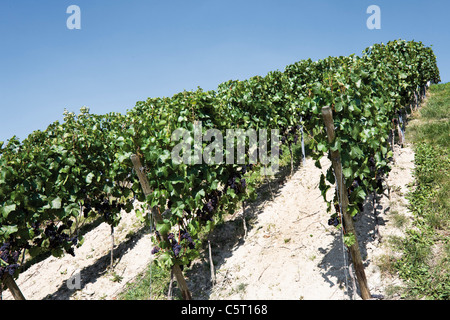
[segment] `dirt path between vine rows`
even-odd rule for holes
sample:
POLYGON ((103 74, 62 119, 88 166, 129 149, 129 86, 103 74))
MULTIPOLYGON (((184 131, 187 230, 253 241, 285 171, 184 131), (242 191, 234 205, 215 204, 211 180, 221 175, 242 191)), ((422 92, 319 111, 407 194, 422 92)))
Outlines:
MULTIPOLYGON (((354 292, 353 280, 347 269, 348 254, 346 249, 344 254, 340 232, 327 224, 328 219, 327 208, 318 187, 321 171, 326 172, 331 163, 324 157, 321 161, 322 171, 316 167, 313 160, 308 159, 305 166, 298 169, 291 178, 272 185, 273 199, 270 190, 263 193, 262 198, 253 206, 246 208, 249 227, 248 236, 243 238, 242 210, 223 225, 211 237, 212 249, 217 281, 215 286, 211 287, 210 267, 206 256, 193 267, 193 271, 188 274, 196 299, 294 300, 301 299, 361 299, 358 292, 354 292)), ((377 261, 384 257, 392 257, 397 254, 389 247, 390 236, 402 236, 402 230, 395 227, 392 213, 405 215, 410 220, 405 198, 408 184, 413 182, 414 152, 408 147, 401 149, 396 147, 393 168, 387 182, 391 190, 389 199, 387 190, 383 196, 378 196, 374 206, 373 196, 367 197, 363 215, 358 215, 355 222, 369 286, 373 298, 387 298, 394 299, 399 297, 386 292, 391 287, 402 284, 399 279, 385 274, 379 269, 377 261)), ((331 199, 334 193, 334 187, 327 193, 327 199, 331 199)))
MULTIPOLYGON (((353 281, 347 269, 348 254, 343 249, 340 232, 327 224, 328 216, 325 203, 318 187, 321 170, 316 168, 312 159, 307 159, 306 165, 296 170, 292 178, 272 181, 270 191, 267 184, 261 189, 257 201, 245 207, 249 234, 243 239, 242 209, 217 228, 210 236, 217 280, 215 286, 211 287, 210 268, 206 251, 185 274, 195 299, 340 299, 360 299, 358 293, 354 293, 353 281)), ((75 250, 76 256, 66 255, 62 258, 50 257, 32 266, 20 275, 17 283, 27 299, 79 299, 84 300, 115 299, 120 292, 147 267, 151 260, 150 250, 152 246, 150 237, 133 213, 124 216, 115 233, 116 240, 114 273, 107 270, 110 260, 110 227, 103 223, 87 233, 83 245, 75 250), (66 281, 80 271, 81 289, 69 289, 66 281)), ((397 254, 388 245, 390 235, 401 236, 403 231, 394 226, 393 213, 401 214, 411 219, 405 198, 409 184, 413 182, 414 154, 410 147, 395 150, 395 162, 387 183, 390 187, 390 200, 386 194, 378 197, 374 211, 372 197, 368 197, 364 206, 364 215, 358 215, 355 222, 371 294, 375 297, 387 296, 386 289, 402 283, 396 278, 384 275, 377 265, 381 256, 393 257, 397 254)), ((325 157, 321 161, 323 173, 330 166, 329 161, 325 157)), ((3 300, 13 299, 8 291, 3 291, 3 300)), ((328 193, 328 200, 332 197, 334 190, 332 187, 328 193)))

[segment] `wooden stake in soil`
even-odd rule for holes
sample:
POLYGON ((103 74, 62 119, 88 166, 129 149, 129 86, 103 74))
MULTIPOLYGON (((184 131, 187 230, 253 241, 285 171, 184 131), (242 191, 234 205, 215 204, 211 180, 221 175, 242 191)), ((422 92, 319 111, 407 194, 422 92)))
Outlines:
MULTIPOLYGON (((338 150, 334 151, 329 150, 333 169, 337 182, 339 190, 339 198, 341 202, 341 207, 345 228, 345 234, 354 234, 355 243, 351 246, 349 248, 361 294, 361 295, 364 300, 372 298, 368 286, 360 251, 356 232, 354 227, 352 218, 347 209, 349 204, 347 191, 344 180, 342 170, 342 166, 340 158, 340 154, 338 150)), ((322 108, 322 113, 327 131, 328 141, 333 144, 335 137, 334 123, 331 108, 328 106, 322 108)))
POLYGON ((110 269, 113 270, 114 266, 114 228, 111 224, 111 235, 110 233, 111 238, 111 242, 110 259, 110 269))
MULTIPOLYGON (((137 155, 131 155, 131 160, 133 164, 135 170, 138 176, 141 186, 146 197, 152 192, 147 178, 143 172, 141 162, 137 155)), ((179 265, 175 264, 172 269, 177 281, 178 285, 180 289, 184 300, 191 300, 192 298, 191 294, 189 290, 185 279, 179 265)), ((152 211, 152 219, 157 223, 163 223, 163 218, 157 207, 155 207, 151 209, 152 211)), ((168 243, 168 237, 167 233, 162 233, 161 235, 164 241, 168 243)))
MULTIPOLYGON (((16 283, 13 277, 12 277, 8 273, 4 274, 0 282, 1 283, 2 283, 9 289, 15 300, 26 300, 24 296, 19 288, 16 283)), ((0 287, 1 289, 1 285, 0 287)))
POLYGON ((215 285, 216 281, 214 265, 212 257, 211 243, 209 239, 208 239, 209 257, 210 262, 211 280, 213 286, 215 285))
POLYGON ((242 217, 244 232, 244 240, 247 236, 247 227, 246 222, 245 205, 245 199, 242 203, 242 217))

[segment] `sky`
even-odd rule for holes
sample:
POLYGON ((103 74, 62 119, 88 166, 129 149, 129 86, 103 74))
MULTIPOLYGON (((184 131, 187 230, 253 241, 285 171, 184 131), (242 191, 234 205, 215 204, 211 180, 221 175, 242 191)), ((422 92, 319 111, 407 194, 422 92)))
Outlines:
POLYGON ((64 109, 78 113, 81 107, 88 106, 91 113, 104 114, 111 112, 125 113, 139 101, 152 97, 169 97, 176 93, 201 87, 205 90, 214 90, 221 83, 228 80, 243 80, 258 75, 265 76, 269 71, 284 70, 285 66, 304 59, 316 60, 332 56, 360 55, 363 50, 373 44, 399 39, 420 41, 434 49, 443 82, 450 82, 450 0, 419 1, 415 0, 272 0, 159 0, 69 0, 0 0, 0 141, 6 141, 15 135, 22 140, 35 130, 43 130, 56 120, 62 121, 64 109), (378 5, 381 11, 381 29, 370 30, 365 23, 371 15, 366 12, 369 5, 378 5), (75 4, 80 10, 78 17, 66 9, 75 4), (79 22, 81 29, 68 29, 68 23, 79 22))

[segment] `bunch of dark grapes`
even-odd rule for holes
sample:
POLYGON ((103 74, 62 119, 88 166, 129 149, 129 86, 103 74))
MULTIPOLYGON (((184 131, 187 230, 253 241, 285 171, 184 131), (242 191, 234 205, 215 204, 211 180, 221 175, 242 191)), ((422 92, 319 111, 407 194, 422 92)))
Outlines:
POLYGON ((211 221, 213 220, 212 213, 208 213, 205 209, 200 210, 199 208, 196 213, 198 219, 202 222, 211 221))
MULTIPOLYGON (((49 248, 52 249, 63 247, 65 248, 66 252, 73 256, 75 256, 74 250, 72 246, 76 246, 78 243, 78 236, 76 235, 71 237, 71 236, 63 232, 65 230, 70 228, 72 224, 72 221, 70 221, 66 224, 63 224, 57 228, 53 222, 46 227, 44 231, 44 235, 46 236, 49 241, 49 248)), ((43 242, 43 238, 34 239, 34 243, 39 246, 43 242)))
POLYGON ((173 252, 175 256, 175 258, 178 258, 181 250, 181 246, 175 238, 174 234, 172 233, 171 232, 168 236, 168 239, 171 246, 173 252))
POLYGON ((352 184, 348 190, 348 195, 350 196, 355 189, 359 187, 362 183, 361 179, 360 178, 356 178, 352 183, 352 184))
POLYGON ((368 164, 369 162, 369 168, 372 173, 375 173, 375 183, 376 183, 375 187, 377 191, 377 192, 382 193, 383 191, 383 181, 386 174, 385 169, 387 168, 376 168, 376 163, 375 159, 372 155, 369 159, 368 164))
POLYGON ((83 214, 84 218, 87 218, 92 209, 92 207, 90 201, 85 202, 83 209, 83 214))
POLYGON ((188 232, 184 230, 181 230, 180 232, 181 236, 181 240, 186 240, 190 249, 194 249, 195 248, 195 244, 193 240, 188 232))
POLYGON ((203 222, 209 221, 213 221, 213 216, 219 206, 219 202, 221 195, 222 197, 222 192, 220 191, 215 190, 206 196, 206 203, 204 204, 202 209, 198 209, 196 213, 199 220, 203 222))
POLYGON ((289 132, 290 135, 293 136, 293 144, 296 144, 298 141, 299 135, 300 125, 296 125, 292 127, 291 128, 289 132))
POLYGON ((109 223, 112 217, 112 209, 113 205, 111 204, 110 203, 108 199, 104 198, 96 207, 97 212, 102 215, 103 215, 104 220, 109 223))
POLYGON ((238 190, 236 180, 237 180, 239 175, 238 173, 235 175, 233 175, 228 178, 227 182, 227 186, 234 190, 236 193, 238 190))
POLYGON ((372 156, 370 156, 368 162, 370 171, 373 172, 377 171, 376 170, 376 162, 374 157, 372 156))
POLYGON ((238 194, 245 193, 246 185, 247 185, 246 180, 247 179, 243 178, 241 172, 237 171, 232 172, 229 177, 225 186, 224 192, 225 191, 226 192, 228 188, 230 188, 234 190, 235 194, 238 194))
MULTIPOLYGON (((350 195, 354 192, 356 188, 360 187, 362 185, 362 181, 359 177, 355 179, 350 187, 349 189, 348 187, 348 195, 350 198, 350 195)), ((357 203, 359 211, 359 212, 363 212, 363 204, 359 202, 357 203)))
POLYGON ((12 246, 10 242, 7 242, 2 244, 0 248, 0 258, 2 261, 0 264, 0 279, 2 278, 4 274, 8 274, 12 276, 13 276, 15 272, 19 267, 18 260, 20 255, 20 251, 18 251, 12 250, 12 246), (2 265, 7 264, 6 267, 2 265))
POLYGON ((212 213, 213 212, 215 208, 213 204, 212 200, 210 200, 205 204, 204 208, 205 206, 205 209, 203 209, 209 213, 212 213))
POLYGON ((244 174, 245 174, 249 171, 252 171, 254 167, 254 165, 252 164, 248 164, 250 165, 243 165, 241 169, 241 173, 244 174))
POLYGON ((283 134, 281 138, 281 144, 286 144, 286 142, 287 142, 289 146, 298 142, 299 135, 300 125, 296 125, 289 128, 287 127, 282 128, 281 131, 283 134), (288 139, 291 138, 292 136, 292 139, 288 139))
MULTIPOLYGON (((281 145, 287 144, 291 150, 291 148, 292 144, 296 144, 298 142, 299 136, 300 125, 296 125, 289 128, 290 127, 285 127, 280 130, 282 133, 281 141, 281 145)), ((283 154, 283 149, 279 147, 279 155, 282 156, 283 154)))
POLYGON ((335 215, 333 216, 328 220, 328 224, 329 226, 333 226, 337 227, 340 223, 340 218, 339 220, 338 216, 335 215))
MULTIPOLYGON (((184 230, 180 230, 180 243, 178 242, 173 233, 169 233, 167 237, 168 241, 173 253, 174 253, 175 258, 179 258, 182 248, 181 243, 184 239, 187 243, 187 244, 190 249, 195 249, 195 243, 192 238, 188 232, 184 230)), ((151 254, 156 254, 160 252, 161 248, 157 246, 156 246, 152 249, 151 254)), ((159 237, 161 235, 157 232, 157 236, 159 237)), ((183 271, 183 267, 181 264, 180 267, 183 271)))
POLYGON ((335 227, 339 225, 340 221, 339 217, 340 215, 340 207, 339 202, 335 201, 334 204, 335 213, 331 215, 330 219, 328 221, 328 225, 331 226, 335 226, 335 227))
POLYGON ((110 224, 113 222, 114 215, 113 212, 115 210, 120 212, 125 206, 125 205, 115 200, 110 203, 109 198, 103 198, 103 199, 92 204, 89 199, 85 199, 85 204, 83 210, 83 214, 85 218, 86 218, 93 208, 98 214, 102 215, 105 221, 110 224))
POLYGON ((152 249, 151 254, 153 255, 159 252, 160 250, 161 249, 157 246, 156 246, 152 249))

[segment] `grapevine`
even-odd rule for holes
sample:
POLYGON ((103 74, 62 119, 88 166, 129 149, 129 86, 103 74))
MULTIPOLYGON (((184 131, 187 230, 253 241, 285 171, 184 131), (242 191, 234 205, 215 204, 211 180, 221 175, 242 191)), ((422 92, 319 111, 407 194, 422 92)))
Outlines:
MULTIPOLYGON (((349 210, 353 216, 362 211, 362 204, 368 192, 382 192, 382 180, 390 171, 388 159, 393 156, 389 146, 389 136, 406 106, 411 105, 429 82, 441 82, 434 52, 419 42, 397 40, 384 44, 376 44, 364 50, 361 56, 331 57, 319 61, 305 60, 289 65, 282 71, 274 71, 242 81, 232 80, 222 83, 213 91, 184 91, 171 97, 151 98, 139 102, 125 114, 112 113, 102 116, 89 113, 88 108, 82 108, 79 115, 66 111, 63 123, 55 122, 44 131, 36 131, 21 142, 14 136, 6 144, 0 141, 0 230, 1 258, 0 272, 18 276, 20 269, 17 257, 26 251, 33 256, 48 251, 57 256, 74 253, 74 248, 83 243, 77 228, 80 216, 98 215, 114 229, 119 223, 121 212, 132 212, 134 198, 161 213, 163 222, 156 224, 148 212, 144 218, 149 225, 155 225, 158 232, 168 234, 167 241, 155 233, 156 246, 151 250, 161 264, 170 267, 175 265, 186 266, 200 254, 200 233, 210 232, 226 213, 234 212, 241 202, 255 195, 256 182, 251 177, 263 167, 262 162, 250 163, 248 151, 244 157, 245 163, 238 163, 236 154, 233 164, 222 163, 208 164, 199 160, 195 150, 202 152, 210 145, 202 139, 197 146, 194 140, 187 145, 192 151, 189 163, 172 163, 172 151, 178 142, 171 139, 174 130, 183 129, 194 137, 197 129, 203 137, 211 128, 225 133, 227 129, 279 129, 281 143, 287 145, 292 155, 292 146, 298 143, 300 127, 308 134, 313 158, 320 167, 319 160, 331 150, 340 152, 344 178, 349 197, 349 210), (325 106, 332 108, 337 139, 332 143, 328 143, 320 110, 325 106), (151 194, 144 196, 130 159, 134 153, 143 163, 142 169, 150 184, 151 194)), ((330 212, 329 225, 341 227, 336 198, 326 199, 326 192, 336 180, 330 168, 321 178, 319 185, 330 212)), ((225 159, 226 151, 216 151, 225 159)), ((269 135, 267 142, 270 146, 273 138, 269 135)))

